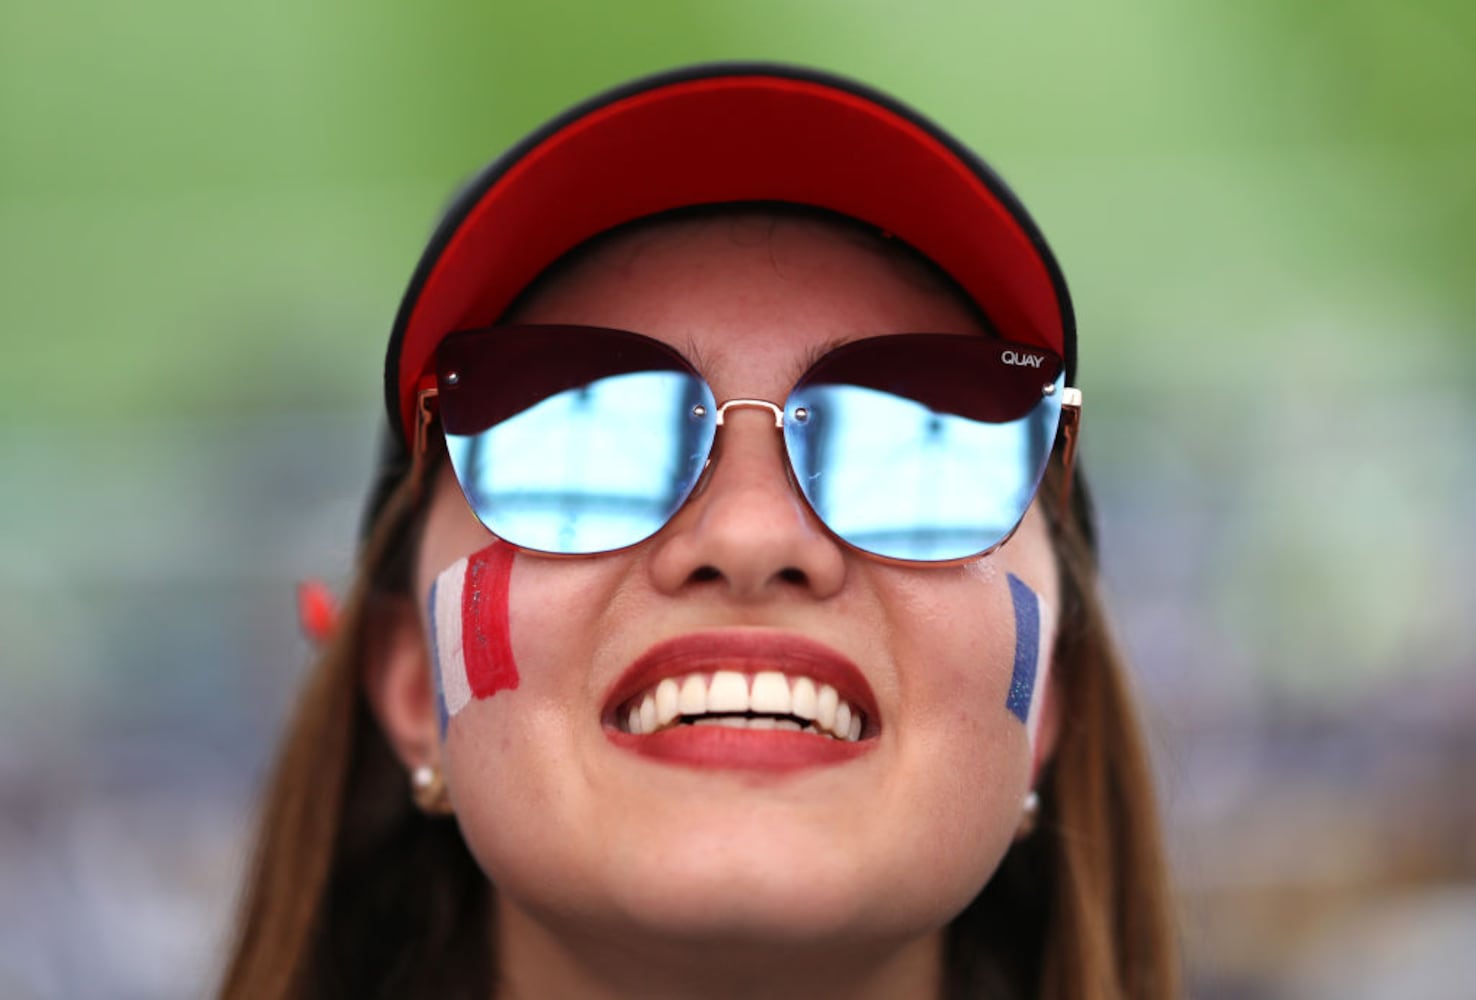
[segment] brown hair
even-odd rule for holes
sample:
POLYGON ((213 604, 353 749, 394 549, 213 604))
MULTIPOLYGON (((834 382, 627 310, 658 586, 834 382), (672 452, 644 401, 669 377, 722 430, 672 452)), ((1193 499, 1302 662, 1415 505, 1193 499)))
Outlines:
POLYGON ((1040 782, 1041 816, 1035 835, 1015 843, 988 884, 951 925, 949 939, 950 1000, 983 996, 1064 1000, 1168 1000, 1179 995, 1178 941, 1149 760, 1127 685, 1125 662, 1112 635, 1100 592, 1090 505, 1079 473, 1066 517, 1054 516, 1065 476, 1060 462, 1053 462, 1041 488, 1060 576, 1062 613, 1051 666, 1063 704, 1059 741, 1040 782))
MULTIPOLYGON (((363 664, 377 613, 389 602, 410 600, 410 567, 424 521, 424 474, 396 476, 361 551, 359 569, 334 638, 322 652, 290 724, 267 789, 253 861, 241 903, 234 946, 220 994, 225 1000, 426 996, 487 998, 496 984, 491 885, 472 859, 452 821, 422 814, 410 802, 407 777, 373 718, 362 689, 363 664)), ((1124 669, 1102 609, 1085 490, 1077 488, 1069 515, 1049 519, 1062 582, 1062 614, 1053 667, 1064 700, 1060 741, 1041 783, 1040 827, 1010 850, 994 877, 948 929, 947 996, 1084 1000, 1167 1000, 1178 995, 1178 951, 1148 763, 1125 681, 1124 669)), ((1054 462, 1041 492, 1047 502, 1060 492, 1062 469, 1054 462)))

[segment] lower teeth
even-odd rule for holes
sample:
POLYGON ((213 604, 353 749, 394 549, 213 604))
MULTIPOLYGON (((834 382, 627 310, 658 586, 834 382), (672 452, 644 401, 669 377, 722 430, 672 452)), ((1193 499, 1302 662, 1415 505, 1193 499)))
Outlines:
POLYGON ((833 739, 840 737, 818 728, 812 723, 801 726, 797 721, 790 719, 780 719, 764 716, 701 716, 693 718, 681 718, 674 724, 681 725, 706 726, 720 726, 732 728, 802 732, 815 735, 821 735, 833 739))

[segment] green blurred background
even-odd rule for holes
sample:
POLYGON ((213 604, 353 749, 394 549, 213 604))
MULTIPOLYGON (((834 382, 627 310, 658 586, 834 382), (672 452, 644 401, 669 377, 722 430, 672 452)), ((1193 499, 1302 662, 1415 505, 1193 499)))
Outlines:
POLYGON ((1476 407, 1466 384, 1476 369, 1476 7, 1460 2, 933 2, 444 2, 4 2, 0 9, 0 622, 4 693, 0 703, 0 996, 197 996, 215 973, 256 786, 308 656, 295 631, 291 583, 306 574, 344 580, 374 451, 382 344, 429 227, 453 187, 511 141, 567 105, 631 76, 704 59, 755 58, 806 63, 856 76, 918 107, 980 151, 1013 183, 1052 242, 1077 300, 1087 412, 1084 453, 1103 512, 1106 572, 1149 718, 1180 881, 1191 979, 1198 997, 1451 996, 1476 928, 1476 647, 1468 569, 1476 559, 1476 407), (92 962, 71 961, 81 939, 92 943, 92 962))

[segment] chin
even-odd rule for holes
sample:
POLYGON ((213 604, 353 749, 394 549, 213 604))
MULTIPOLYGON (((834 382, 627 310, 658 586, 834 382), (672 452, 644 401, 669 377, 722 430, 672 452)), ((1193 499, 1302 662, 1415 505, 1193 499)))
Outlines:
POLYGON ((583 870, 583 877, 571 877, 569 864, 528 864, 527 858, 514 867, 523 873, 542 872, 544 877, 497 880, 510 901, 550 925, 580 925, 587 934, 694 946, 850 946, 906 941, 935 931, 950 921, 980 889, 988 875, 975 864, 944 867, 915 855, 874 857, 837 837, 835 830, 774 829, 772 823, 765 837, 760 829, 688 831, 687 837, 652 837, 638 850, 622 850, 618 844, 583 870))
MULTIPOLYGON (((542 909, 545 921, 583 923, 588 931, 617 939, 657 941, 685 947, 725 947, 844 946, 884 940, 906 940, 925 934, 950 920, 953 912, 921 912, 906 906, 896 910, 855 884, 829 884, 813 879, 783 885, 750 883, 734 886, 729 879, 710 879, 682 886, 612 885, 603 900, 585 898, 568 907, 548 908, 542 900, 516 902, 530 909, 542 909)), ((936 897, 928 909, 936 910, 936 897)))

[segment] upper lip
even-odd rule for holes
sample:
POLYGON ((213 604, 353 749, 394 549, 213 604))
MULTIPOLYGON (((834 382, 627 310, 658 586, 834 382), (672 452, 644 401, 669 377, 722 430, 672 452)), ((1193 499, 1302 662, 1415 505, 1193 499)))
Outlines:
POLYGON ((616 709, 633 696, 667 678, 691 673, 730 670, 750 675, 769 670, 809 677, 819 683, 832 685, 840 696, 863 711, 873 732, 880 720, 875 696, 863 673, 849 658, 819 641, 793 633, 747 629, 730 629, 689 633, 653 645, 633 661, 606 692, 602 716, 608 725, 614 721, 616 709))

